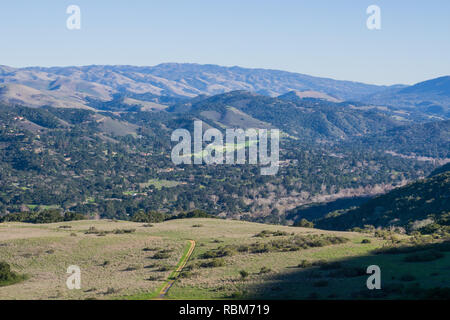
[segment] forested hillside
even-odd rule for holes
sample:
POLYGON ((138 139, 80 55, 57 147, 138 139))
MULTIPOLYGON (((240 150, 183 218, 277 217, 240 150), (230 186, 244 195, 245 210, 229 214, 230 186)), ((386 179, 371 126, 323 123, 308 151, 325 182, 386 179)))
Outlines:
POLYGON ((450 169, 446 166, 427 179, 420 180, 403 187, 393 190, 384 195, 375 198, 366 202, 356 209, 341 213, 332 213, 317 223, 319 227, 342 230, 369 225, 376 227, 384 227, 397 226, 405 228, 408 231, 418 230, 424 233, 432 233, 441 230, 445 232, 450 232, 450 169))
POLYGON ((293 103, 241 92, 208 98, 199 97, 191 101, 191 112, 181 111, 187 105, 178 103, 169 112, 162 110, 147 111, 131 110, 119 112, 53 108, 49 107, 39 109, 4 105, 0 107, 0 172, 1 182, 0 199, 1 213, 55 209, 111 218, 131 219, 138 211, 159 211, 173 214, 194 209, 203 209, 213 214, 255 221, 287 223, 284 212, 300 205, 352 196, 362 196, 378 194, 428 174, 435 168, 434 162, 400 157, 382 152, 370 145, 352 145, 353 134, 390 128, 395 124, 387 115, 354 111, 348 112, 342 107, 335 109, 333 104, 311 102, 293 103), (279 127, 290 134, 282 136, 279 173, 274 176, 261 176, 259 166, 175 166, 170 159, 171 147, 170 135, 174 129, 185 126, 189 127, 196 118, 222 129, 226 127, 249 127, 263 123, 270 127, 279 127), (309 114, 308 122, 301 118, 309 114), (218 118, 210 111, 218 111, 218 118))

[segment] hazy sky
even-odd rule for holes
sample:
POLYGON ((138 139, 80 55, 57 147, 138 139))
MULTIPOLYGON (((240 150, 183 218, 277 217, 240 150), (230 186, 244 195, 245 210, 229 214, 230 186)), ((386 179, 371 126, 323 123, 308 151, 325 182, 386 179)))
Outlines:
POLYGON ((309 1, 273 0, 126 0, 38 0, 2 0, 0 6, 0 64, 18 67, 23 66, 55 66, 105 64, 153 65, 165 62, 192 62, 204 64, 208 63, 229 66, 238 65, 243 67, 279 69, 319 76, 381 84, 405 83, 409 84, 444 75, 450 75, 450 0, 411 1, 401 0, 313 0, 309 1), (366 8, 373 3, 381 8, 382 30, 368 30, 366 26, 366 8), (66 28, 67 7, 73 4, 81 7, 81 30, 71 31, 66 28))

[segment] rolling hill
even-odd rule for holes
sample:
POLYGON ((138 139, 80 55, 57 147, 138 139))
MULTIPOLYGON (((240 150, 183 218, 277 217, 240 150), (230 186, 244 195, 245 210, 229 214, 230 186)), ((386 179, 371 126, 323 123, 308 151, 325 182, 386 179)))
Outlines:
POLYGON ((245 91, 234 91, 214 96, 175 105, 168 109, 169 112, 185 114, 209 121, 221 127, 237 127, 250 128, 260 124, 263 128, 270 127, 278 128, 291 135, 304 140, 329 139, 340 140, 355 136, 359 136, 382 131, 400 124, 397 121, 382 111, 374 110, 354 110, 347 105, 343 105, 317 99, 293 101, 287 101, 282 99, 269 97, 245 91))

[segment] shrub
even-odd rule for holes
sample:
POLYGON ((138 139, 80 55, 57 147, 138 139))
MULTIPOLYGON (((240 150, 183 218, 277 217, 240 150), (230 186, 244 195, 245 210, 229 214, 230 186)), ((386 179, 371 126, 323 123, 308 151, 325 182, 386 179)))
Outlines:
POLYGON ((101 266, 105 267, 109 265, 110 265, 110 261, 109 260, 105 260, 102 264, 101 266))
POLYGON ((200 267, 205 268, 209 268, 220 267, 225 266, 225 260, 221 258, 217 258, 210 261, 201 263, 200 266, 200 267))
POLYGON ((193 275, 194 274, 190 271, 182 271, 179 276, 181 277, 179 278, 191 278, 193 275))
POLYGON ((225 246, 227 247, 220 247, 214 250, 209 250, 202 254, 200 256, 201 259, 220 258, 220 257, 231 256, 236 253, 234 247, 230 246, 225 246))
POLYGON ((314 228, 314 223, 309 221, 308 220, 303 218, 304 219, 302 219, 294 224, 295 227, 312 228, 314 228))
POLYGON ((13 284, 26 279, 26 277, 21 275, 16 274, 15 272, 11 271, 10 265, 8 263, 0 261, 0 286, 4 286, 13 284))
POLYGON ((113 233, 116 234, 122 234, 133 233, 137 230, 135 229, 117 229, 113 230, 113 233))
POLYGON ((241 253, 247 253, 249 250, 249 246, 245 245, 240 245, 237 247, 237 251, 241 253))
POLYGON ((165 214, 158 212, 153 211, 147 212, 147 213, 142 210, 141 210, 136 213, 133 216, 131 220, 134 222, 152 223, 156 223, 163 222, 166 218, 165 214))
POLYGON ((259 272, 259 274, 263 274, 268 273, 272 271, 270 268, 264 266, 262 267, 261 268, 259 272))
POLYGON ((307 260, 303 260, 296 266, 300 268, 305 268, 312 267, 312 262, 311 262, 307 260))
POLYGON ((274 234, 271 235, 276 236, 285 236, 289 235, 289 233, 284 231, 280 231, 278 230, 272 233, 274 234))
POLYGON ((129 266, 122 271, 134 271, 138 270, 138 267, 136 266, 129 266))
POLYGON ((155 271, 164 272, 169 271, 171 268, 169 266, 165 265, 161 266, 155 271))
POLYGON ((244 279, 248 277, 249 275, 249 273, 248 272, 244 270, 240 270, 239 273, 242 279, 244 279))
POLYGON ((265 237, 269 237, 272 233, 271 231, 267 230, 262 230, 262 231, 255 235, 254 237, 261 237, 261 238, 265 237))
POLYGON ((98 234, 100 231, 93 226, 92 226, 84 233, 87 234, 98 234))
POLYGON ((110 287, 109 287, 105 293, 105 295, 108 295, 117 293, 118 291, 117 289, 110 287))
POLYGON ((360 242, 363 244, 367 244, 371 243, 371 240, 369 239, 364 239, 360 242))
POLYGON ((277 230, 277 231, 264 230, 253 236, 255 237, 259 237, 263 238, 273 236, 285 236, 289 235, 289 233, 282 231, 277 230))
POLYGON ((152 259, 162 260, 163 259, 167 259, 171 256, 168 253, 160 251, 160 252, 157 253, 153 255, 152 259))
POLYGON ((8 281, 11 280, 16 277, 16 274, 11 271, 10 266, 10 265, 5 262, 0 262, 0 282, 8 281))

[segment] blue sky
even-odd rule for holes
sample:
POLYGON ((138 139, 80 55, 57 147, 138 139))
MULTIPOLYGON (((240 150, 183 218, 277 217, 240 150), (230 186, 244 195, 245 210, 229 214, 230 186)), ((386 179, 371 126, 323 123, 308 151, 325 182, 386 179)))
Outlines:
POLYGON ((312 0, 308 1, 270 0, 130 0, 126 1, 84 0, 16 0, 0 2, 0 64, 18 67, 25 66, 56 66, 102 64, 153 65, 164 62, 183 62, 208 63, 229 66, 238 65, 243 67, 279 69, 318 76, 380 84, 413 83, 440 76, 450 74, 450 0, 411 1, 401 0, 392 1, 364 0, 312 0), (369 31, 366 26, 366 8, 374 3, 381 8, 382 30, 369 31), (66 27, 66 8, 73 3, 81 8, 81 30, 69 31, 66 27))

